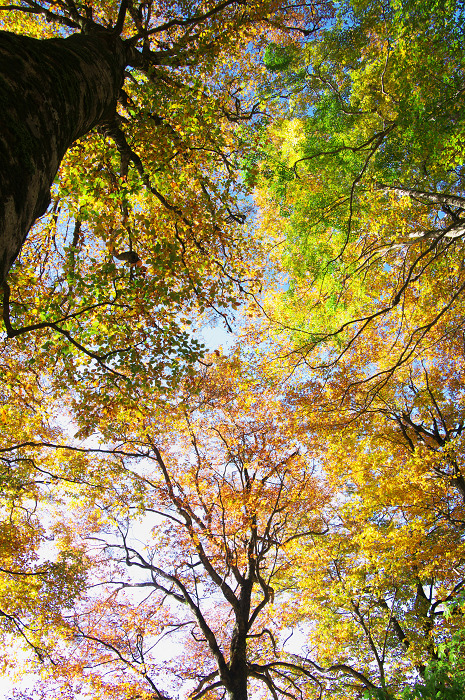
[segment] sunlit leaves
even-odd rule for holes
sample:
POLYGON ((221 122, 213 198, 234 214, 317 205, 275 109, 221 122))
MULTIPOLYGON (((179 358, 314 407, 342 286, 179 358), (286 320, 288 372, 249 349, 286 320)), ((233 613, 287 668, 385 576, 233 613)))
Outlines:
MULTIPOLYGON (((297 555, 293 543, 325 532, 324 509, 330 493, 318 477, 304 444, 297 436, 295 410, 283 403, 278 386, 263 370, 265 359, 236 351, 231 358, 213 354, 206 371, 186 381, 170 411, 151 402, 134 414, 122 405, 108 422, 108 433, 118 444, 117 453, 124 455, 125 479, 102 491, 90 490, 81 505, 83 516, 81 531, 88 541, 87 554, 100 585, 90 589, 76 606, 69 651, 50 669, 51 679, 78 679, 98 697, 108 692, 123 698, 127 682, 132 682, 144 693, 160 683, 172 693, 192 691, 208 673, 216 673, 222 687, 227 686, 238 661, 236 647, 247 646, 247 667, 240 671, 260 682, 268 663, 290 660, 280 638, 288 596, 279 597, 273 582, 294 566, 297 555), (176 644, 177 656, 172 660, 160 660, 158 641, 167 638, 176 644), (102 516, 94 521, 86 514, 97 507, 102 516)), ((274 676, 270 665, 270 679, 291 688, 287 675, 274 676)), ((305 665, 302 672, 296 671, 296 683, 305 685, 305 665)))

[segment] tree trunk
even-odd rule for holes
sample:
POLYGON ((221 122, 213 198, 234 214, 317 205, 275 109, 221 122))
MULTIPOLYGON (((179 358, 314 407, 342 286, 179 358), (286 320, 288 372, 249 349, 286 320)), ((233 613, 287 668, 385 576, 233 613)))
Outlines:
POLYGON ((250 605, 250 596, 252 588, 252 580, 249 578, 241 588, 240 603, 241 609, 232 634, 230 652, 229 677, 226 686, 228 700, 247 700, 248 696, 247 691, 248 672, 247 655, 247 622, 249 617, 250 605))
POLYGON ((230 681, 227 688, 227 696, 228 700, 248 700, 247 687, 248 670, 246 664, 230 669, 230 681))
POLYGON ((29 230, 35 220, 45 212, 50 202, 50 189, 64 154, 74 141, 114 114, 118 94, 123 82, 126 63, 126 49, 123 41, 108 31, 89 35, 76 34, 64 39, 39 40, 0 31, 0 101, 2 114, 0 124, 0 286, 4 281, 9 269, 19 253, 29 230))

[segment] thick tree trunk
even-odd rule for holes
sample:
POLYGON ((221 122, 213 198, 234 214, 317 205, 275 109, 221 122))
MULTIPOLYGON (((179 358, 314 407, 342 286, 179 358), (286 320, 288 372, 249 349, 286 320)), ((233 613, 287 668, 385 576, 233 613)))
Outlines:
POLYGON ((248 700, 247 685, 247 678, 248 676, 247 667, 240 669, 235 669, 231 674, 231 680, 227 690, 227 696, 228 700, 248 700))
POLYGON ((236 611, 236 623, 232 635, 230 649, 229 677, 226 687, 228 700, 248 700, 247 686, 248 682, 247 645, 247 636, 248 622, 250 611, 250 600, 253 583, 253 579, 250 575, 243 584, 239 598, 240 609, 239 614, 236 611))
POLYGON ((123 81, 126 56, 125 43, 118 37, 104 31, 90 35, 76 34, 64 39, 39 40, 0 31, 0 285, 4 281, 7 273, 18 254, 34 221, 45 212, 50 201, 50 189, 64 154, 74 141, 114 114, 117 97, 123 81))

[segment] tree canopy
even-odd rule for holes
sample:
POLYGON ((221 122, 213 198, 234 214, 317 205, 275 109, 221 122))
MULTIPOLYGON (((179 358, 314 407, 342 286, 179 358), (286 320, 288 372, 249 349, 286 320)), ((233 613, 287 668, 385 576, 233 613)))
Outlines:
POLYGON ((245 289, 255 283, 254 248, 245 219, 247 191, 236 176, 244 152, 254 147, 254 123, 261 118, 250 81, 259 69, 259 53, 267 27, 279 36, 286 21, 295 22, 297 32, 315 32, 329 9, 303 5, 292 7, 259 3, 246 7, 237 2, 177 4, 134 3, 85 5, 28 2, 1 6, 3 54, 3 103, 12 107, 4 110, 3 146, 5 215, 1 239, 7 248, 3 277, 15 256, 22 251, 3 288, 3 317, 7 335, 25 349, 32 333, 39 334, 45 352, 61 359, 60 369, 77 387, 83 387, 82 373, 92 371, 100 393, 114 394, 141 384, 170 384, 202 354, 199 342, 187 332, 197 313, 227 316, 245 289), (36 217, 40 217, 21 249, 28 230, 36 217), (18 238, 12 244, 8 226, 18 238))
POLYGON ((276 210, 275 227, 285 231, 286 241, 282 262, 291 279, 278 322, 291 329, 303 357, 314 348, 322 347, 323 363, 329 369, 369 334, 379 338, 381 354, 375 351, 369 372, 385 379, 401 364, 422 353, 430 331, 438 322, 456 329, 455 309, 462 291, 463 185, 461 138, 463 127, 463 7, 461 3, 427 5, 405 2, 381 7, 378 3, 341 4, 338 21, 325 32, 321 41, 310 41, 302 51, 290 52, 273 44, 268 53, 268 65, 280 76, 272 89, 286 91, 289 104, 287 117, 270 129, 271 146, 263 149, 260 181, 265 191, 266 206, 276 210))
POLYGON ((206 2, 100 2, 4 0, 0 8, 1 104, 0 240, 4 330, 0 358, 0 550, 0 629, 4 675, 31 673, 31 690, 19 682, 11 699, 218 700, 329 700, 457 700, 465 696, 465 651, 464 294, 464 7, 458 0, 425 3, 419 0, 284 3, 277 0, 206 2), (201 328, 218 320, 237 334, 232 349, 205 349, 201 328))

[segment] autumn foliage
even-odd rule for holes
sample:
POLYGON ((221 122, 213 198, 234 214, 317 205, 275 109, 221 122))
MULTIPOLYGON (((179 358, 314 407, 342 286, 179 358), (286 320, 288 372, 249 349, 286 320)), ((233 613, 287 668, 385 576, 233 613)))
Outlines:
MULTIPOLYGON (((24 0, 0 5, 1 30, 0 51, 19 45, 24 74, 3 58, 6 86, 23 84, 29 103, 16 143, 54 102, 48 77, 37 100, 32 71, 57 72, 56 91, 75 85, 76 110, 63 109, 63 124, 93 123, 63 145, 56 167, 48 160, 54 141, 45 123, 22 167, 26 200, 47 169, 47 205, 24 234, 3 286, 0 406, 0 626, 3 675, 16 685, 10 698, 80 700, 263 699, 272 700, 459 700, 465 696, 465 473, 464 277, 465 189, 463 185, 464 75, 463 6, 457 2, 284 3, 277 1, 75 3, 24 0), (91 45, 97 64, 113 70, 115 90, 99 113, 102 86, 81 58, 91 45), (201 330, 217 322, 236 335, 229 349, 206 349, 201 330), (73 45, 77 60, 53 68, 73 45)), ((14 170, 12 142, 2 148, 4 184, 14 170)))

